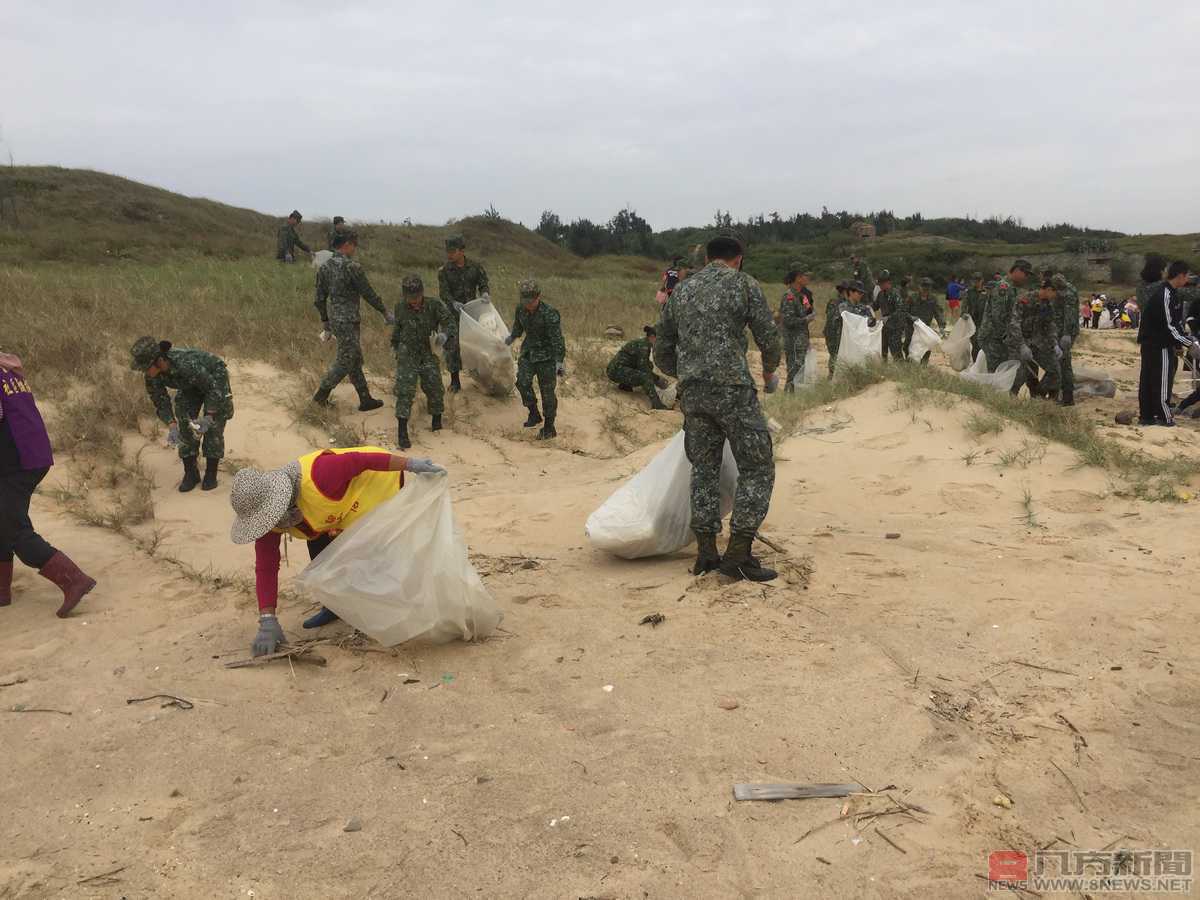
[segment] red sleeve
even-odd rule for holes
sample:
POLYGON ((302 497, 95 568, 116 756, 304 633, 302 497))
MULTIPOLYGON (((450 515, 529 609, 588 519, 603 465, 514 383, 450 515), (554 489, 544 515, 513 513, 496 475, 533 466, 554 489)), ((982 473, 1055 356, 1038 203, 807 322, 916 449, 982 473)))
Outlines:
POLYGON ((341 454, 327 453, 317 458, 313 463, 311 471, 312 480, 320 492, 331 499, 340 499, 344 494, 351 480, 363 472, 368 470, 381 471, 389 470, 392 454, 375 452, 351 452, 341 454))
POLYGON ((280 551, 281 533, 269 532, 255 542, 256 563, 255 561, 256 593, 260 612, 275 607, 277 602, 279 569, 281 557, 280 551))

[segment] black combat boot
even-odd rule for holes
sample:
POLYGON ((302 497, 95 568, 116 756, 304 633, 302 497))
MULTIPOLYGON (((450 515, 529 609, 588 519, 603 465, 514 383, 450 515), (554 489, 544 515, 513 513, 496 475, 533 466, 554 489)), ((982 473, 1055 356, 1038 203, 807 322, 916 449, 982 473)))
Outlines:
POLYGON ((528 406, 529 411, 529 415, 524 424, 525 428, 535 427, 543 422, 542 416, 540 414, 536 402, 528 406))
POLYGON ((360 398, 360 403, 358 408, 360 412, 368 412, 384 407, 383 401, 373 397, 368 394, 364 397, 360 398))
POLYGON ((456 371, 451 372, 450 386, 449 388, 451 392, 456 393, 460 392, 461 390, 460 372, 456 371))
POLYGON ((794 382, 790 380, 788 380, 784 388, 784 393, 794 393, 795 389, 794 382))
POLYGON ((716 543, 716 535, 696 533, 698 552, 696 561, 692 570, 693 575, 700 576, 718 569, 722 561, 716 543))
POLYGON ((190 492, 200 483, 201 479, 198 467, 197 457, 183 458, 184 475, 178 489, 182 493, 190 492))
POLYGON ((210 491, 216 488, 218 483, 217 478, 219 466, 219 460, 214 458, 206 458, 206 464, 205 473, 201 485, 202 491, 210 491))
POLYGON ((323 388, 319 388, 312 398, 313 403, 320 406, 327 406, 331 405, 329 400, 330 394, 330 390, 323 388))
POLYGON ((620 391, 624 392, 633 393, 633 386, 628 384, 619 384, 618 387, 620 391))
POLYGON ((408 418, 398 418, 398 436, 397 441, 400 449, 408 449, 412 446, 408 431, 408 418))
POLYGON ((1064 389, 1061 393, 1059 400, 1059 405, 1064 406, 1073 406, 1075 405, 1073 393, 1073 389, 1064 389))
POLYGON ((736 580, 746 579, 755 582, 765 582, 777 578, 777 572, 764 566, 750 553, 754 536, 741 533, 733 533, 724 556, 719 567, 721 574, 736 580))
POLYGON ((442 430, 442 416, 438 414, 436 415, 432 415, 431 420, 431 431, 436 432, 442 430))
POLYGON ((543 426, 538 435, 539 439, 544 440, 551 439, 557 437, 557 433, 555 427, 555 422, 553 418, 547 418, 543 426))

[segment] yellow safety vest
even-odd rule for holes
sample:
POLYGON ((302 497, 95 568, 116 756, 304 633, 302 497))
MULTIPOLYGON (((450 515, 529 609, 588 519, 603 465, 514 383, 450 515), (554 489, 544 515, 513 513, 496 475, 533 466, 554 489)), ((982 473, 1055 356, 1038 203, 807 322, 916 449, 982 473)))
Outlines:
MULTIPOLYGON (((391 453, 384 448, 369 446, 316 451, 300 458, 301 475, 297 505, 307 525, 318 533, 337 534, 349 527, 352 523, 398 493, 402 486, 403 473, 399 472, 367 470, 353 478, 340 499, 329 498, 318 489, 311 475, 314 462, 323 455, 357 452, 376 453, 391 453)), ((283 530, 288 534, 301 540, 309 540, 313 536, 296 527, 283 530)))

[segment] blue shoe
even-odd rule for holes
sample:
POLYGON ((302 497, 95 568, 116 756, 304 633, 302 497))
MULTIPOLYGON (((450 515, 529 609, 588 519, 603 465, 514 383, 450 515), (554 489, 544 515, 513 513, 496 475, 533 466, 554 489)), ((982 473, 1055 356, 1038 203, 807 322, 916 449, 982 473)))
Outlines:
POLYGON ((339 616, 327 608, 323 606, 319 612, 304 621, 302 627, 305 629, 315 629, 332 623, 339 620, 339 616))

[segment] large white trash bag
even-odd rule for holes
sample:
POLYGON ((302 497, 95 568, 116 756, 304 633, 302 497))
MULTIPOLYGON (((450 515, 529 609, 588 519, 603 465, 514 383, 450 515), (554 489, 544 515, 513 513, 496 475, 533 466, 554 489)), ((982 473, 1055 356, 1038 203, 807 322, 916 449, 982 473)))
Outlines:
POLYGON ((951 368, 955 371, 961 372, 971 364, 971 338, 976 332, 975 324, 969 315, 963 315, 957 321, 951 330, 950 334, 942 343, 941 348, 951 368))
MULTIPOLYGON (((669 554, 685 547, 695 539, 690 529, 690 482, 692 467, 686 456, 682 430, 644 468, 614 492, 586 521, 586 534, 595 547, 626 559, 669 554)), ((730 448, 726 442, 722 463, 720 485, 722 516, 730 512, 737 483, 737 467, 730 448)))
POLYGON ((319 268, 333 256, 333 251, 327 250, 322 250, 312 253, 312 264, 313 268, 319 268))
POLYGON ((460 353, 463 367, 484 392, 492 396, 503 397, 511 393, 515 385, 516 369, 512 354, 504 342, 510 331, 489 298, 479 298, 464 305, 459 317, 459 335, 460 353))
POLYGON ((862 365, 871 360, 882 359, 881 339, 882 323, 877 322, 874 326, 869 325, 867 317, 844 311, 841 315, 843 325, 838 354, 838 366, 847 365, 862 365))
POLYGON ((1117 390, 1115 382, 1111 374, 1105 371, 1085 366, 1073 366, 1074 381, 1075 385, 1074 391, 1075 397, 1101 397, 1114 398, 1117 390))
POLYGON ((387 647, 418 638, 440 643, 457 639, 474 640, 490 636, 502 617, 469 559, 465 542, 455 526, 446 476, 408 475, 402 491, 353 524, 318 555, 298 576, 295 583, 315 600, 337 613, 343 620, 387 647))
POLYGON ((973 364, 959 373, 959 377, 969 381, 991 387, 999 391, 1006 391, 1010 390, 1016 378, 1020 363, 1012 359, 1001 364, 993 374, 988 372, 985 352, 981 350, 973 364))
POLYGON ((817 371, 817 357, 815 349, 810 346, 805 354, 803 368, 793 380, 792 384, 796 389, 807 387, 816 384, 819 380, 819 374, 817 371))
POLYGON ((908 350, 910 359, 918 361, 928 352, 930 352, 941 344, 941 337, 924 322, 918 319, 913 319, 913 333, 910 339, 908 350))

